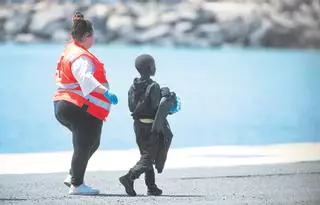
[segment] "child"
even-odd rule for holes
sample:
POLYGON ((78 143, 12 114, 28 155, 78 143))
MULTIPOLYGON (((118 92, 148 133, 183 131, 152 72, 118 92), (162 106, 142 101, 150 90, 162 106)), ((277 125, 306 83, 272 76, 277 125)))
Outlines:
POLYGON ((136 136, 136 140, 140 153, 140 159, 135 166, 131 168, 127 174, 119 178, 120 182, 125 188, 126 193, 131 196, 136 196, 136 193, 134 189, 134 180, 140 177, 143 172, 145 175, 145 183, 147 187, 147 194, 150 195, 158 196, 162 194, 162 190, 158 188, 155 182, 155 175, 153 165, 154 163, 158 173, 161 173, 163 169, 169 147, 173 136, 166 118, 167 115, 174 113, 180 110, 180 102, 176 101, 178 99, 173 92, 170 92, 169 88, 160 88, 159 84, 151 79, 150 76, 154 76, 156 71, 155 62, 152 56, 144 54, 137 57, 135 61, 135 66, 140 74, 140 78, 135 78, 133 84, 130 88, 128 94, 128 102, 130 111, 134 121, 134 131, 136 136))

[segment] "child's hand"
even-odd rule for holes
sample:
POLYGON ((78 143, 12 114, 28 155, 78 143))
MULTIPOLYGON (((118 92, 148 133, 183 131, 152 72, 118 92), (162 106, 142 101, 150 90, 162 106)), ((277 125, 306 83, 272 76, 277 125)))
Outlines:
POLYGON ((170 111, 171 114, 173 114, 181 110, 181 101, 179 97, 177 95, 176 97, 176 102, 172 109, 170 111))

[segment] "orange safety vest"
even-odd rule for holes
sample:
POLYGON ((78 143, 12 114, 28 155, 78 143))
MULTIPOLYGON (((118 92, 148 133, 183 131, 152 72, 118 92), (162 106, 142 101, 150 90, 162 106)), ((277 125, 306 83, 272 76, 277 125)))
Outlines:
POLYGON ((93 116, 101 120, 105 120, 108 116, 111 104, 107 98, 103 94, 96 92, 92 92, 87 96, 84 97, 79 84, 73 75, 71 68, 72 63, 81 56, 85 56, 89 58, 92 62, 95 68, 93 75, 101 84, 107 84, 108 82, 105 74, 104 65, 91 53, 86 49, 79 45, 74 42, 69 44, 61 55, 57 65, 56 76, 56 83, 58 88, 54 95, 54 101, 60 100, 64 100, 72 103, 80 107, 87 105, 87 112, 93 116))

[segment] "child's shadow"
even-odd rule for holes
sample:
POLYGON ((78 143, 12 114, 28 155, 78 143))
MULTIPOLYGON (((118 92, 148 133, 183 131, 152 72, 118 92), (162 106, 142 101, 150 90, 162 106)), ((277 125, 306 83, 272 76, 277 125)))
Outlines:
MULTIPOLYGON (((205 195, 161 195, 159 196, 155 196, 158 197, 170 197, 175 198, 175 197, 179 198, 183 198, 198 197, 205 197, 205 195)), ((96 196, 102 197, 100 196, 107 197, 132 197, 134 196, 130 196, 125 194, 100 194, 96 196)), ((136 196, 133 197, 152 197, 154 196, 142 195, 138 195, 136 196)))

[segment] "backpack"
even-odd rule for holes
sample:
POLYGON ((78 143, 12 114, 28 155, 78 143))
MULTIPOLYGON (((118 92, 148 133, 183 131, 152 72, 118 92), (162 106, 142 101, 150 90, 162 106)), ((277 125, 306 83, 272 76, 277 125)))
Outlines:
POLYGON ((138 112, 140 112, 143 108, 145 104, 146 103, 150 92, 152 87, 157 83, 155 82, 153 82, 147 86, 145 91, 143 95, 139 97, 139 100, 135 98, 139 96, 136 96, 132 85, 128 93, 128 99, 129 109, 132 113, 132 115, 133 115, 138 112))

